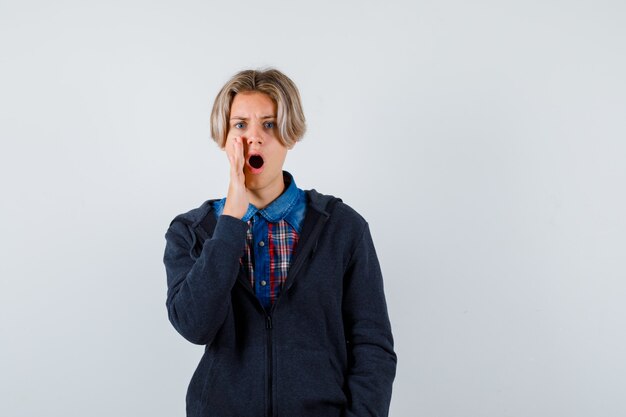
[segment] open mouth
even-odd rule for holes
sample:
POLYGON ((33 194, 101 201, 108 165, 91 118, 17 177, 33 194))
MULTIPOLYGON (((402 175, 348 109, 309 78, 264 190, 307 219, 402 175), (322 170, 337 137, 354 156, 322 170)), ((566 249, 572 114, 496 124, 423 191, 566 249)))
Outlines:
POLYGON ((256 169, 260 168, 263 166, 264 162, 263 158, 259 155, 252 155, 249 159, 249 165, 256 169))

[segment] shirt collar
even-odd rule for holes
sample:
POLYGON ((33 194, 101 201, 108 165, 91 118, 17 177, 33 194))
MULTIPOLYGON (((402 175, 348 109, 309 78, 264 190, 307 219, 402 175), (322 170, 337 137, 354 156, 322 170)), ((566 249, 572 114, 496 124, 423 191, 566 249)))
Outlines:
MULTIPOLYGON (((285 185, 285 189, 283 193, 263 209, 259 209, 249 202, 247 211, 241 220, 248 222, 257 212, 269 222, 278 222, 283 219, 291 224, 291 226, 300 231, 301 222, 297 220, 296 210, 291 210, 300 203, 304 203, 305 199, 304 192, 298 188, 292 175, 288 171, 283 171, 283 177, 285 185)), ((226 199, 224 198, 216 203, 215 206, 217 216, 221 215, 225 204, 226 199)))
MULTIPOLYGON (((263 209, 258 210, 258 213, 262 215, 268 222, 278 222, 286 217, 298 199, 298 189, 292 175, 286 171, 283 171, 283 177, 285 185, 285 189, 283 193, 263 209)), ((254 207, 251 203, 250 206, 254 207)))

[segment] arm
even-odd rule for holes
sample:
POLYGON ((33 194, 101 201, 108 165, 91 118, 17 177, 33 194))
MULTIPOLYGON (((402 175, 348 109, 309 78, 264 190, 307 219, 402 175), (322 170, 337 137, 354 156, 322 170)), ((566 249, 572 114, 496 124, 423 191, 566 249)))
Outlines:
POLYGON ((244 251, 248 224, 241 219, 246 212, 249 203, 243 170, 244 162, 244 137, 230 135, 223 149, 226 153, 230 163, 230 182, 224 210, 218 220, 212 238, 205 240, 200 256, 194 260, 189 252, 192 239, 188 228, 180 222, 173 221, 165 236, 167 241, 164 258, 167 275, 168 291, 166 304, 170 321, 179 333, 193 344, 209 344, 214 338, 227 316, 231 301, 231 291, 236 281, 240 265, 239 261, 244 251))
POLYGON ((343 417, 387 416, 391 398, 392 384, 395 377, 397 359, 393 347, 393 339, 385 300, 382 275, 368 225, 365 224, 362 235, 349 263, 344 279, 343 313, 350 359, 347 377, 347 385, 349 393, 349 404, 343 417))
POLYGON ((209 344, 213 339, 226 318, 231 302, 231 291, 236 281, 240 265, 239 261, 245 248, 246 233, 248 224, 239 219, 226 215, 221 215, 218 220, 212 237, 204 242, 200 256, 194 260, 189 254, 191 238, 187 225, 175 220, 165 234, 166 242, 164 257, 168 287, 166 304, 170 321, 177 331, 190 342, 198 344, 209 344))

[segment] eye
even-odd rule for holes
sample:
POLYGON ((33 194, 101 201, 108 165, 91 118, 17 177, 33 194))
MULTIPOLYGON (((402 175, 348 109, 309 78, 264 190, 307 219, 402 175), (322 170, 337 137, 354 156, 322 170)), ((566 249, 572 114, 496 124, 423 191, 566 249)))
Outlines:
POLYGON ((239 129, 243 128, 243 124, 244 126, 243 122, 239 122, 235 124, 234 127, 239 129))
POLYGON ((266 128, 270 129, 275 127, 275 126, 274 122, 266 122, 265 125, 266 128))

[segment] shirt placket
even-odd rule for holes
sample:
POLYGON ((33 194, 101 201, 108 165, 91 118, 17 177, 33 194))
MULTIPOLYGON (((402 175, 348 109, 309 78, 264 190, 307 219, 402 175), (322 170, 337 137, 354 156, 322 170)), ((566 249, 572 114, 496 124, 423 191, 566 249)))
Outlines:
POLYGON ((264 307, 268 308, 270 304, 270 260, 268 234, 268 223, 259 213, 255 213, 252 225, 254 264, 254 288, 257 296, 264 307))

